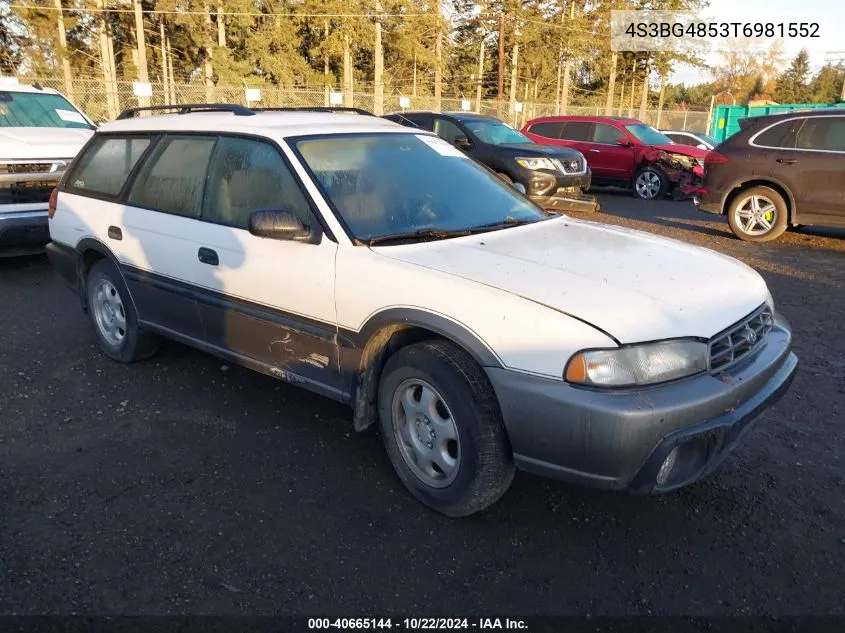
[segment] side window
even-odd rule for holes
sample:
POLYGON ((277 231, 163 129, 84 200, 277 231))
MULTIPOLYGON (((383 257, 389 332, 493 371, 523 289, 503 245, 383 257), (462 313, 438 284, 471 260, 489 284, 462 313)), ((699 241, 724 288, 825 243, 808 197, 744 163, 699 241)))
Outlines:
POLYGON ((458 137, 466 137, 467 135, 454 123, 446 119, 437 116, 434 121, 434 132, 439 136, 453 145, 458 137))
POLYGON ((592 133, 593 123, 589 122, 573 121, 564 123, 560 138, 568 140, 589 142, 592 137, 592 133))
POLYGON ((593 131, 592 140, 594 143, 609 144, 616 144, 618 140, 619 140, 625 136, 620 130, 611 125, 603 123, 596 123, 593 131))
POLYGON ((306 224, 312 221, 309 205, 293 174, 286 165, 276 148, 264 142, 236 137, 221 137, 216 147, 209 171, 207 192, 203 218, 209 221, 241 229, 247 229, 250 215, 256 210, 289 210, 297 214, 306 224))
POLYGON ((552 139, 557 139, 561 138, 561 131, 564 124, 560 122, 543 122, 532 125, 529 129, 529 132, 536 135, 552 139))
POLYGON ((678 134, 670 134, 666 135, 675 143, 684 145, 693 146, 700 144, 697 140, 689 136, 678 134))
POLYGON ((149 138, 122 138, 101 136, 93 142, 82 156, 67 180, 68 185, 75 189, 109 195, 117 195, 123 187, 130 172, 151 142, 149 138))
POLYGON ((807 149, 837 151, 845 151, 845 117, 810 117, 804 120, 804 123, 795 135, 795 147, 799 149, 807 149))
POLYGON ((199 217, 201 209, 207 169, 215 141, 213 137, 174 137, 167 137, 160 143, 151 157, 143 167, 132 187, 127 202, 131 205, 189 217, 199 217))
POLYGON ((781 122, 760 133, 752 142, 757 146, 774 148, 791 147, 794 145, 794 131, 800 127, 802 120, 790 120, 781 122))

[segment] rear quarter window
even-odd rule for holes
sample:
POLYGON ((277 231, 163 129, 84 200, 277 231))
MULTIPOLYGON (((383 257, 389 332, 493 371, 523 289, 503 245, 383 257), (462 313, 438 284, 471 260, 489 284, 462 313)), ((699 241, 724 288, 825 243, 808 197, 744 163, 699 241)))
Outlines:
POLYGON ((753 137, 751 143, 756 146, 774 148, 783 148, 792 147, 794 143, 794 131, 800 127, 801 120, 790 120, 778 123, 769 128, 764 130, 753 137))
POLYGON ((561 138, 561 131, 564 123, 559 122, 542 122, 531 125, 528 131, 532 134, 546 138, 555 139, 561 138))
POLYGON ((80 157, 67 181, 69 187, 76 190, 111 196, 117 195, 122 189, 130 173, 144 152, 150 145, 151 139, 146 137, 118 137, 100 136, 95 138, 80 157))

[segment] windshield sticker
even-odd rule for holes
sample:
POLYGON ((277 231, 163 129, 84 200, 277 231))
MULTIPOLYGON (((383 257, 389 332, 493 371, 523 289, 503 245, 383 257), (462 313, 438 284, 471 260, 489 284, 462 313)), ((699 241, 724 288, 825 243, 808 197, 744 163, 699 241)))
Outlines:
POLYGON ((468 156, 458 149, 446 141, 437 136, 423 135, 414 135, 424 143, 439 153, 440 155, 445 156, 468 158, 468 156))
POLYGON ((62 121, 79 123, 83 124, 87 124, 87 122, 83 116, 78 112, 69 110, 61 109, 55 109, 56 113, 62 121))

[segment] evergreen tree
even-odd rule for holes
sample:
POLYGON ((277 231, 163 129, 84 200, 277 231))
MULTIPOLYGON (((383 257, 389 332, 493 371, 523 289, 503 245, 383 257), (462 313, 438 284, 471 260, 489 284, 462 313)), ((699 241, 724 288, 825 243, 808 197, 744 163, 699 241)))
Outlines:
POLYGON ((811 90, 807 83, 810 70, 809 54, 806 49, 802 49, 792 61, 789 68, 778 78, 774 96, 775 100, 782 104, 799 103, 804 103, 809 101, 811 97, 811 90))

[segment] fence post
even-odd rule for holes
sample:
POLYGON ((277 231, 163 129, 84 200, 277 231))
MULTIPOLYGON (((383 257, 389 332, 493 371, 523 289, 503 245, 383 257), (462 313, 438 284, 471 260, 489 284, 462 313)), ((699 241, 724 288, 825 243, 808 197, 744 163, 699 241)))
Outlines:
POLYGON ((687 124, 688 110, 685 110, 684 113, 684 119, 682 129, 684 131, 686 131, 687 127, 687 124))

